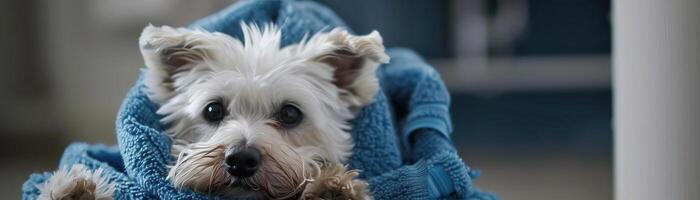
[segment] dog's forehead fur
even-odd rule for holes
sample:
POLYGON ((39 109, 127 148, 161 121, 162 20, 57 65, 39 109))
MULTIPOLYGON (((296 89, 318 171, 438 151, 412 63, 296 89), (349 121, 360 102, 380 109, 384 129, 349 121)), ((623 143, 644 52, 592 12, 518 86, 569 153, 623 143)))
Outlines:
MULTIPOLYGON (((188 102, 201 106, 203 101, 209 101, 213 98, 226 98, 232 106, 231 110, 243 112, 254 110, 258 112, 273 109, 272 104, 279 104, 283 101, 292 101, 296 103, 318 105, 332 101, 334 105, 343 102, 337 101, 337 92, 329 92, 338 90, 332 83, 333 69, 315 60, 317 55, 332 51, 333 45, 324 39, 325 34, 317 34, 308 40, 285 47, 280 47, 281 31, 270 25, 265 26, 262 30, 255 26, 242 25, 244 42, 224 34, 216 33, 199 32, 191 36, 190 44, 193 49, 207 49, 206 53, 201 56, 204 61, 199 63, 191 70, 182 74, 176 74, 174 85, 176 91, 183 93, 190 93, 188 102), (208 42, 196 42, 199 40, 211 40, 208 42)), ((198 114, 200 109, 192 108, 192 114, 198 114)), ((336 105, 342 107, 347 105, 336 105)))
MULTIPOLYGON (((185 45, 192 49, 204 49, 208 51, 199 51, 205 63, 212 71, 221 72, 232 72, 228 75, 253 80, 267 80, 279 78, 283 75, 291 75, 296 73, 315 72, 320 72, 318 67, 304 66, 305 62, 313 61, 319 55, 333 51, 336 45, 326 39, 328 35, 324 33, 315 34, 310 38, 306 38, 297 44, 281 47, 281 31, 273 25, 267 25, 261 30, 258 26, 242 24, 243 42, 222 33, 211 33, 195 29, 194 34, 189 34, 185 45)), ((330 73, 330 69, 324 71, 330 73)))

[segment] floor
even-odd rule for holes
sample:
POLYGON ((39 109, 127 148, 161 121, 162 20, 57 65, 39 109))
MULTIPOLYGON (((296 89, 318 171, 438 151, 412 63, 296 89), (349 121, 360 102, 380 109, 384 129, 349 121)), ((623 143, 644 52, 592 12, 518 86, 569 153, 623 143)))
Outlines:
POLYGON ((612 199, 612 159, 609 155, 566 153, 559 152, 541 153, 499 153, 489 154, 485 152, 475 153, 469 153, 462 151, 461 154, 467 164, 474 168, 481 170, 481 177, 474 183, 484 190, 496 193, 500 199, 535 200, 556 200, 560 199, 575 200, 587 200, 594 199, 599 200, 612 199))

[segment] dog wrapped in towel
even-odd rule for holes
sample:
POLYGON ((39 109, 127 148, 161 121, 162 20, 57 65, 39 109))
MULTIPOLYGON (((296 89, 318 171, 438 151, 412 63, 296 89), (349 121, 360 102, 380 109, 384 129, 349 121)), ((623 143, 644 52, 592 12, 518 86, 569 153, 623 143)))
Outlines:
MULTIPOLYGON (((64 152, 57 171, 32 174, 22 187, 24 199, 246 199, 252 198, 353 199, 495 199, 494 195, 477 190, 471 183, 479 173, 468 168, 459 157, 450 140, 449 95, 438 74, 416 54, 407 49, 391 48, 384 51, 380 36, 376 33, 356 37, 334 13, 314 2, 302 1, 273 0, 269 1, 244 1, 196 22, 186 29, 177 29, 166 27, 146 27, 140 43, 148 67, 126 97, 117 117, 117 146, 93 145, 81 143, 71 144, 64 152), (187 54, 162 51, 157 54, 147 54, 159 43, 142 41, 154 32, 177 34, 211 34, 217 37, 246 41, 242 49, 249 48, 254 38, 277 37, 277 42, 270 43, 277 49, 289 47, 294 50, 304 49, 294 45, 311 43, 320 38, 345 38, 353 48, 334 49, 337 54, 351 53, 351 58, 369 58, 360 63, 376 63, 377 67, 363 68, 371 71, 349 73, 355 78, 349 82, 338 81, 338 75, 324 76, 339 88, 347 87, 341 95, 332 96, 345 107, 335 109, 336 119, 346 119, 347 123, 337 123, 335 127, 344 129, 337 134, 350 136, 336 141, 321 141, 316 154, 324 154, 304 160, 301 165, 289 164, 275 170, 265 171, 269 148, 252 149, 243 144, 230 149, 214 145, 206 151, 196 151, 197 147, 222 141, 246 143, 245 139, 232 139, 228 136, 210 135, 206 143, 193 143, 186 140, 202 140, 172 136, 179 126, 193 127, 178 130, 202 130, 207 128, 167 119, 179 112, 186 112, 188 107, 168 112, 164 111, 178 94, 156 93, 178 91, 154 87, 153 66, 162 65, 184 66, 200 57, 178 57, 187 54), (197 165, 191 168, 181 168, 192 160, 198 161, 210 159, 225 163, 221 168, 208 168, 197 165), (276 184, 284 184, 288 181, 294 186, 280 192, 276 184), (316 167, 297 172, 289 166, 316 167), (149 56, 168 55, 163 58, 149 60, 149 56), (363 50, 367 43, 379 46, 363 50), (265 180, 250 180, 259 176, 267 176, 265 180), (373 81, 377 87, 366 91, 373 81), (367 77, 366 82, 352 82, 367 77), (375 74, 376 78, 362 76, 375 74)), ((298 129, 305 125, 301 114, 311 110, 307 102, 291 102, 276 106, 274 127, 298 129)), ((239 113, 221 112, 231 105, 216 101, 205 101, 204 112, 197 110, 209 124, 220 121, 239 113)), ((304 150, 296 149, 276 158, 292 159, 304 150)), ((319 59, 329 65, 336 66, 355 62, 319 59)), ((196 42, 174 44, 179 49, 186 49, 196 42)), ((230 130, 251 130, 256 127, 249 124, 242 129, 238 125, 230 130)), ((308 118, 318 117, 312 112, 302 116, 308 118)), ((187 97, 196 102, 197 98, 203 93, 187 97)), ((173 79, 169 86, 178 85, 178 79, 173 79)), ((194 67, 184 75, 197 72, 194 67)), ((316 84, 324 89, 322 82, 316 84)), ((318 108, 326 105, 320 102, 318 108)))

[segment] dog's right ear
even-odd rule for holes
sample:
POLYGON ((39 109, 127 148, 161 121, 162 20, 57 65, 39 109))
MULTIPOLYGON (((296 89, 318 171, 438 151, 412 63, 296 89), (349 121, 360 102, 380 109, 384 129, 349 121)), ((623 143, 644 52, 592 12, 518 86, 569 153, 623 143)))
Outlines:
POLYGON ((182 76, 177 76, 178 73, 187 72, 197 69, 197 71, 207 71, 206 67, 203 63, 205 58, 208 54, 206 48, 201 48, 207 41, 202 36, 209 34, 202 31, 191 30, 183 28, 174 28, 166 26, 156 27, 152 25, 148 25, 142 32, 139 41, 140 50, 146 65, 144 83, 147 88, 147 93, 150 99, 157 103, 162 103, 171 98, 173 94, 187 85, 189 81, 181 80, 182 76))

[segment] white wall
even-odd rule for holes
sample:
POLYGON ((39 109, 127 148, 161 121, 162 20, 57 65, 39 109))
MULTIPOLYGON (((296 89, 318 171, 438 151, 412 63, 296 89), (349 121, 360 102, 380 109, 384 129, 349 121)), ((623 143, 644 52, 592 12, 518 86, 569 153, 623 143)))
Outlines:
POLYGON ((700 1, 694 0, 616 0, 614 4, 614 53, 613 66, 614 70, 615 144, 615 198, 621 200, 655 200, 659 199, 690 200, 700 200, 700 89, 700 1))

